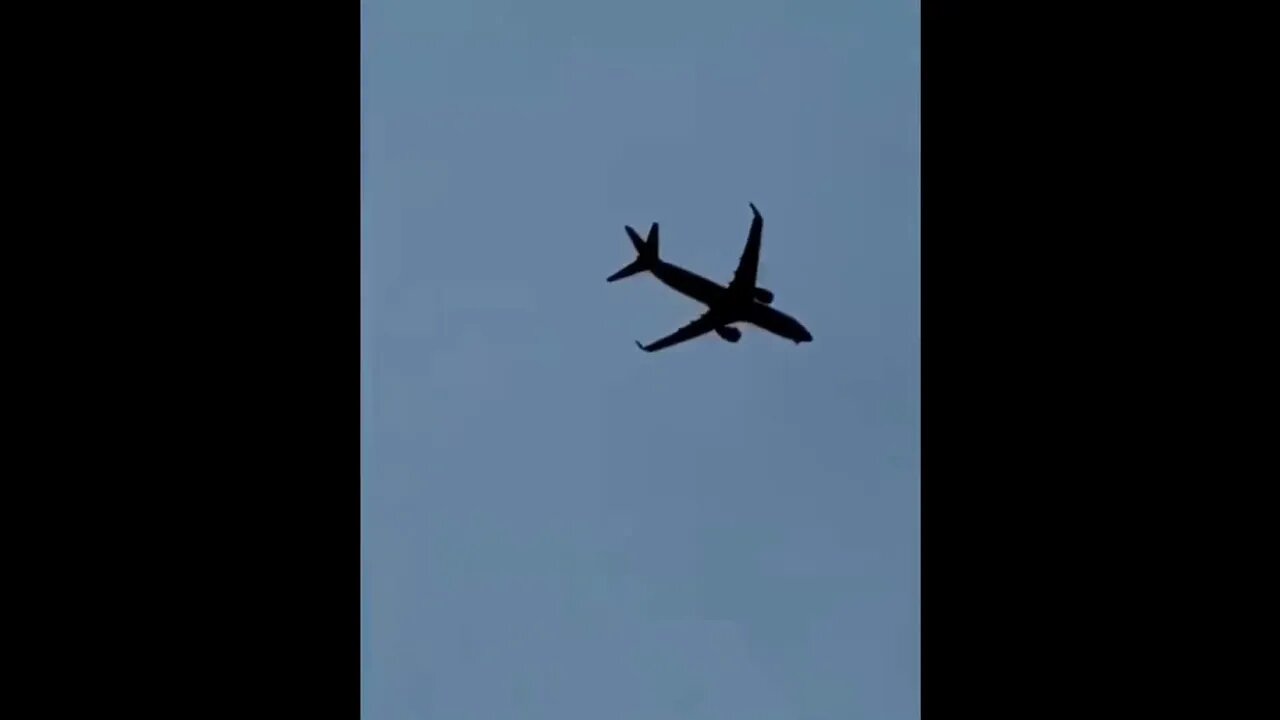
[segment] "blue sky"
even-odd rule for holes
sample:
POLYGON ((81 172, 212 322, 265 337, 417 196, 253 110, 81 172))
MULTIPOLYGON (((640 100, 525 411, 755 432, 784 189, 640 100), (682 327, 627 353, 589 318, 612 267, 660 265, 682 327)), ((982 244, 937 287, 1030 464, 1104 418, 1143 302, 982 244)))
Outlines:
POLYGON ((652 2, 441 0, 422 2, 379 0, 362 3, 362 703, 364 720, 415 718, 914 718, 919 716, 919 14, 916 2, 652 2), (765 220, 759 280, 816 338, 801 346, 748 327, 736 346, 709 336, 651 355, 635 349, 691 321, 701 308, 644 274, 610 285, 603 278, 634 259, 622 225, 662 224, 662 256, 724 283, 730 280, 750 224, 752 201, 765 220))

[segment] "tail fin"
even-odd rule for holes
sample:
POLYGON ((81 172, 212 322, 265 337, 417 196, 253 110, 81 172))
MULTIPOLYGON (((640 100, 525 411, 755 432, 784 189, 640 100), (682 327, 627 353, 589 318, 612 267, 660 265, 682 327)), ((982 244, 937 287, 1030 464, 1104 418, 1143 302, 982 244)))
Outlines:
POLYGON ((647 239, 642 239, 633 227, 627 225, 625 229, 637 253, 637 259, 607 278, 607 282, 612 282, 641 272, 650 270, 658 261, 659 240, 659 224, 655 221, 651 226, 647 239))

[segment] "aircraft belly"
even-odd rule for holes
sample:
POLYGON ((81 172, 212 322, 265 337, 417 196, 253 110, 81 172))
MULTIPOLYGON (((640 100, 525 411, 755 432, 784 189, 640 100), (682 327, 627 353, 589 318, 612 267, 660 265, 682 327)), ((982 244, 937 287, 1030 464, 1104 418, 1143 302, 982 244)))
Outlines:
POLYGON ((773 333, 785 336, 789 331, 794 321, 783 313, 769 306, 761 304, 757 304, 752 306, 748 314, 747 321, 773 333))
POLYGON ((713 282, 683 270, 669 267, 660 272, 654 272, 658 279, 672 289, 700 302, 709 305, 723 292, 723 288, 713 282))

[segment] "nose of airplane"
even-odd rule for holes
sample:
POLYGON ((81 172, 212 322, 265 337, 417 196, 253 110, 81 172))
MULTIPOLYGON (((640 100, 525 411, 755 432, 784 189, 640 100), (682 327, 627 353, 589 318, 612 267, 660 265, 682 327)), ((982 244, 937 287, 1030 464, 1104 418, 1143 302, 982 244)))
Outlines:
POLYGON ((807 329, 802 326, 798 328, 797 339, 797 344, 804 342, 809 342, 813 340, 813 337, 807 329))

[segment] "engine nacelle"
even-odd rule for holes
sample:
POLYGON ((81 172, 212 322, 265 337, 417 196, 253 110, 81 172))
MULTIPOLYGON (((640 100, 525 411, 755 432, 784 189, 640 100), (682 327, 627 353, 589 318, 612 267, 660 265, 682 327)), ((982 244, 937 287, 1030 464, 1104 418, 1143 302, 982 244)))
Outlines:
POLYGON ((737 343, 741 337, 741 331, 737 328, 729 326, 724 326, 716 328, 716 333, 723 339, 731 343, 737 343))
POLYGON ((765 304, 770 304, 774 298, 773 292, 763 288, 757 287, 754 292, 755 299, 765 304))

